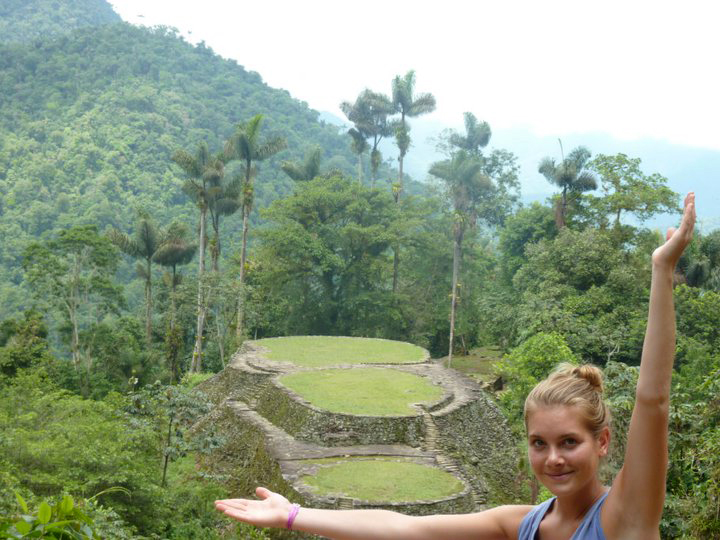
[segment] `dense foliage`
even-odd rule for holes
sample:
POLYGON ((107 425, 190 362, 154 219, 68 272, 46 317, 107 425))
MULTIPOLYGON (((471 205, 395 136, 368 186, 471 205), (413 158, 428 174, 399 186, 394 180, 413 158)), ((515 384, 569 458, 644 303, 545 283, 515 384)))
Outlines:
POLYGON ((43 37, 64 34, 73 29, 88 26, 95 26, 120 22, 120 18, 113 10, 111 5, 105 0, 74 0, 70 2, 55 0, 4 0, 0 6, 0 43, 10 43, 31 42, 43 37))

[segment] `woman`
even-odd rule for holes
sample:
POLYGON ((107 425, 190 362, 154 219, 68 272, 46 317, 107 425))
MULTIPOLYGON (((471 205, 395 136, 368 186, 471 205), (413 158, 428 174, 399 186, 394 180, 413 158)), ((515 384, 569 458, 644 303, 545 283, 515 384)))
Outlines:
POLYGON ((525 418, 528 435, 530 463, 537 478, 555 497, 538 506, 507 505, 474 514, 413 517, 382 510, 341 511, 300 508, 283 497, 264 488, 256 489, 259 501, 239 499, 216 501, 216 508, 234 519, 266 527, 287 527, 340 540, 397 539, 420 540, 448 539, 497 540, 659 540, 659 527, 664 501, 667 464, 669 393, 675 343, 675 324, 672 283, 675 265, 691 239, 695 220, 694 193, 685 198, 683 218, 679 230, 669 229, 666 242, 653 253, 649 314, 636 393, 636 401, 629 428, 624 465, 608 490, 598 479, 599 462, 607 453, 610 440, 607 411, 602 400, 601 371, 591 366, 565 366, 537 386, 526 399, 525 418))

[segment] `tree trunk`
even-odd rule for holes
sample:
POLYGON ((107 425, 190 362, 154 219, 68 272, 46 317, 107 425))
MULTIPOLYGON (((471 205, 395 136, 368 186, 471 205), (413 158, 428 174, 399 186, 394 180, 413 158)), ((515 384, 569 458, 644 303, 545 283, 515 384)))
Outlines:
POLYGON ((202 341, 205 319, 205 304, 203 296, 203 280, 205 268, 205 237, 206 215, 207 210, 203 207, 201 210, 200 227, 199 250, 200 254, 199 259, 198 286, 197 307, 198 314, 197 319, 196 338, 190 372, 195 373, 200 373, 202 365, 203 345, 202 341))
POLYGON ((397 290, 398 279, 399 263, 399 257, 400 247, 398 243, 393 249, 393 275, 392 290, 394 294, 397 290))
POLYGON ((68 310, 72 326, 72 339, 71 343, 72 359, 75 370, 79 371, 80 362, 79 339, 79 334, 77 318, 77 312, 75 307, 68 306, 68 310))
POLYGON ((236 331, 236 338, 239 343, 242 338, 243 330, 244 306, 244 287, 246 256, 247 242, 248 226, 248 215, 250 211, 247 206, 243 206, 243 226, 241 252, 241 263, 239 280, 240 282, 240 291, 238 297, 236 331))
MULTIPOLYGON (((394 294, 397 290, 399 263, 399 257, 400 247, 398 243, 393 249, 393 279, 392 290, 394 294)), ((401 152, 399 156, 399 167, 398 184, 397 188, 393 190, 393 196, 396 204, 399 204, 399 200, 403 184, 403 156, 401 152)))
POLYGON ((218 342, 219 351, 220 353, 221 365, 223 369, 225 368, 224 353, 224 337, 221 328, 220 317, 216 315, 215 319, 216 323, 216 330, 218 342))
POLYGON ((363 173, 362 158, 362 154, 358 154, 358 180, 360 185, 362 185, 363 181, 363 173))
POLYGON ((148 347, 150 347, 152 340, 152 296, 151 273, 151 262, 149 258, 147 261, 147 274, 145 288, 146 314, 146 338, 148 347))
POLYGON ((560 229, 564 228, 566 223, 567 197, 567 188, 563 188, 560 208, 559 217, 556 224, 559 230, 560 229))
POLYGON ((219 230, 215 229, 214 232, 214 236, 213 241, 211 247, 212 269, 213 273, 218 273, 219 271, 220 240, 219 230))
POLYGON ((169 460, 169 456, 168 451, 171 441, 172 426, 173 420, 171 415, 169 423, 166 444, 164 459, 162 480, 161 487, 166 487, 166 477, 169 460))
POLYGON ((455 322, 457 303, 457 286, 460 262, 461 247, 463 232, 460 224, 456 224, 453 258, 452 294, 451 299, 450 326, 448 361, 448 368, 451 364, 453 351, 454 333, 455 322))

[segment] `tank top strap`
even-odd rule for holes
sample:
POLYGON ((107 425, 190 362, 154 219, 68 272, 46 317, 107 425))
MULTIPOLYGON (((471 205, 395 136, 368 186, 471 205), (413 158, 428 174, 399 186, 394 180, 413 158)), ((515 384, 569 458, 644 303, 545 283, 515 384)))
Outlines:
MULTIPOLYGON (((606 540, 600 521, 600 514, 603 504, 607 497, 608 493, 604 493, 593 505, 587 513, 571 538, 571 540, 606 540)), ((521 523, 518 536, 518 540, 536 540, 536 536, 541 522, 548 510, 553 505, 556 498, 553 497, 530 510, 523 519, 521 523)))
POLYGON ((532 508, 524 518, 521 523, 518 536, 518 540, 535 540, 536 534, 542 520, 548 510, 555 501, 555 497, 553 497, 532 508))

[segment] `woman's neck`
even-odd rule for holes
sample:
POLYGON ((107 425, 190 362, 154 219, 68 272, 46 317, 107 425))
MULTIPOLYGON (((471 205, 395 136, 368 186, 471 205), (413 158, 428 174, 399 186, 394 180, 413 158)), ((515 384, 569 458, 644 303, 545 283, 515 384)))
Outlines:
POLYGON ((593 483, 586 488, 580 491, 570 495, 558 496, 555 501, 553 510, 562 522, 581 521, 593 505, 607 490, 597 479, 593 483))

